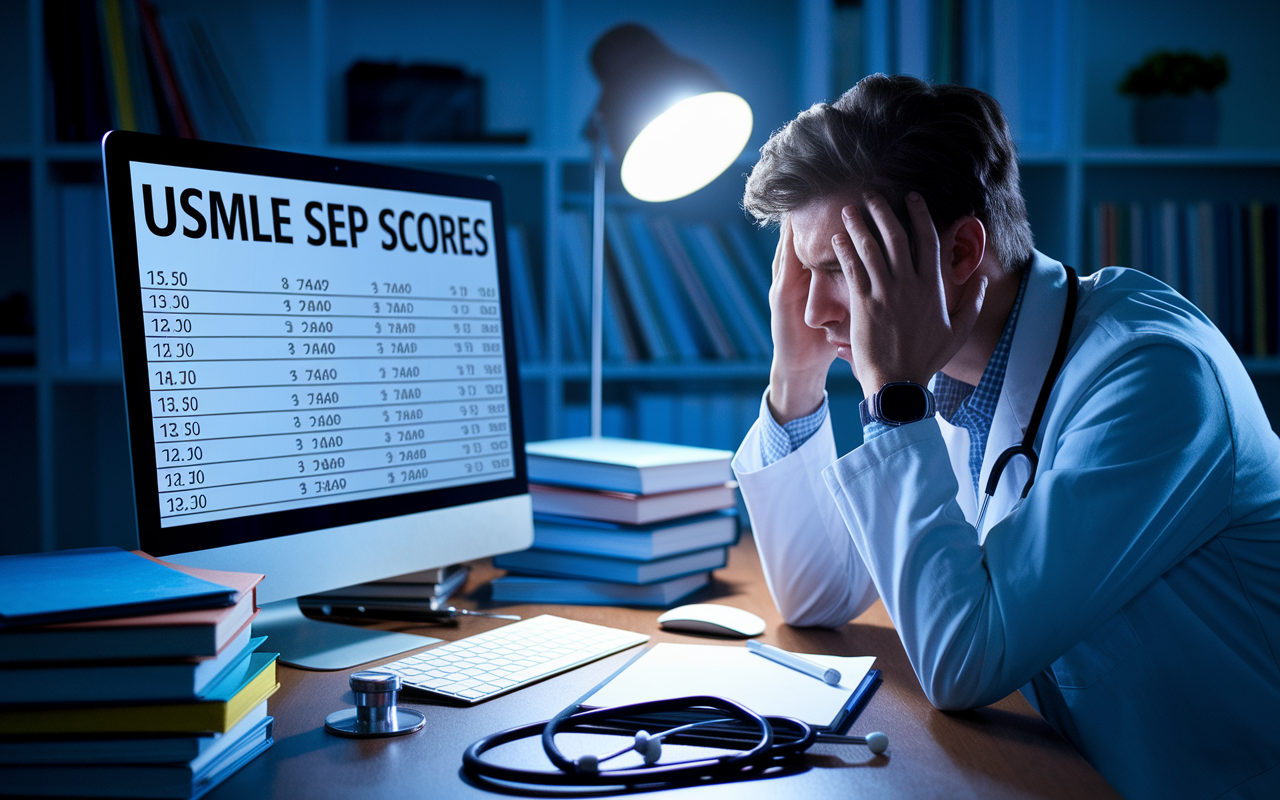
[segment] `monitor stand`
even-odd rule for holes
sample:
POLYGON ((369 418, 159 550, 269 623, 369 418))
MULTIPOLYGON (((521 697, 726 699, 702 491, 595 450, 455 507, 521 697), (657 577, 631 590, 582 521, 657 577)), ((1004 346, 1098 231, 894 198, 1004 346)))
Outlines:
POLYGON ((295 598, 263 604, 252 628, 254 634, 268 636, 267 650, 281 653, 279 661, 290 666, 310 670, 327 671, 347 669, 370 662, 388 658, 442 641, 436 638, 370 629, 311 619, 302 614, 295 598))

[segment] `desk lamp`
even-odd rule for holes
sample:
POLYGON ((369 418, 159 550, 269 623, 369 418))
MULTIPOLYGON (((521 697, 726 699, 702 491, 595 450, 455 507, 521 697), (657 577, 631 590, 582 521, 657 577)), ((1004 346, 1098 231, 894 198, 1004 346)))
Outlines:
POLYGON ((592 142, 593 202, 591 366, 591 437, 602 436, 602 396, 605 166, 604 149, 606 141, 614 156, 620 159, 622 185, 633 197, 650 202, 670 201, 691 194, 711 182, 735 161, 750 138, 753 114, 745 100, 730 91, 708 67, 671 51, 649 28, 625 23, 606 32, 594 44, 590 59, 602 91, 585 132, 592 142))

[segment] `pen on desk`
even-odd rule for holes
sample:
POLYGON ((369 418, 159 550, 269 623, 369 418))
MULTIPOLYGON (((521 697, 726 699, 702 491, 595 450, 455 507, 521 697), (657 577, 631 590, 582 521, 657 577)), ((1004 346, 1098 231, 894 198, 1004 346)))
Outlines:
POLYGON ((752 640, 746 641, 746 647, 752 652, 774 662, 798 671, 823 681, 830 685, 839 685, 842 676, 839 671, 833 668, 829 668, 784 650, 752 640))

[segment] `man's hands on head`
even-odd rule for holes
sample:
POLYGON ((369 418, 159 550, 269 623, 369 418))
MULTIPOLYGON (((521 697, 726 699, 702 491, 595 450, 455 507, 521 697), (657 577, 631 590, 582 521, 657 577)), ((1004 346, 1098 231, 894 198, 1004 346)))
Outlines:
POLYGON ((821 406, 827 373, 837 354, 822 329, 810 327, 804 320, 810 287, 810 273, 803 268, 795 251, 791 220, 789 216, 782 220, 778 245, 772 267, 773 275, 769 297, 774 351, 770 376, 769 405, 775 419, 782 424, 811 414, 821 406))
MULTIPOLYGON (((833 235, 831 242, 848 286, 850 359, 865 396, 871 396, 887 382, 913 381, 922 385, 951 360, 967 340, 976 323, 984 301, 987 277, 976 275, 964 282, 953 308, 949 306, 942 270, 940 240, 923 198, 916 192, 908 193, 906 204, 915 234, 915 258, 904 229, 883 196, 867 195, 866 206, 885 243, 882 249, 856 205, 843 207, 844 232, 833 235)), ((774 370, 779 363, 775 350, 774 370)), ((775 290, 778 284, 775 265, 775 290)))

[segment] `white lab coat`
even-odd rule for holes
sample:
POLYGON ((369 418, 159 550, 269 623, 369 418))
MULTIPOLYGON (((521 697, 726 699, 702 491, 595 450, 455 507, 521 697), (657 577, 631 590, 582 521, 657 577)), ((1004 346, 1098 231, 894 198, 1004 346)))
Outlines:
MULTIPOLYGON (((1110 268, 1082 280, 1070 349, 1041 426, 1037 479, 1027 499, 1018 501, 1028 470, 1020 457, 1007 466, 980 533, 974 530, 978 508, 968 468, 968 432, 937 418, 897 428, 836 459, 830 418, 809 441, 781 461, 762 467, 758 429, 752 428, 734 461, 772 594, 784 618, 797 625, 840 626, 882 597, 927 697, 941 709, 987 705, 1017 689, 1121 792, 1131 798, 1280 797, 1280 449, 1248 375, 1227 342, 1193 306, 1163 284, 1136 271, 1110 268)), ((1035 254, 978 485, 1004 449, 1021 441, 1058 337, 1067 292, 1062 264, 1035 254)))

